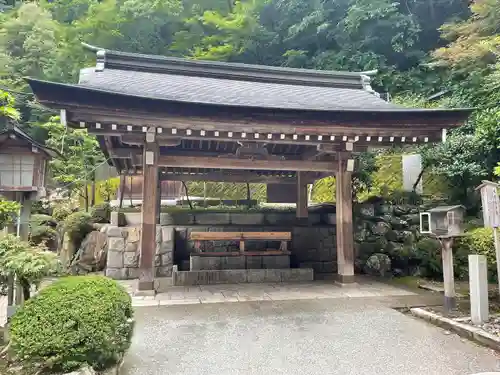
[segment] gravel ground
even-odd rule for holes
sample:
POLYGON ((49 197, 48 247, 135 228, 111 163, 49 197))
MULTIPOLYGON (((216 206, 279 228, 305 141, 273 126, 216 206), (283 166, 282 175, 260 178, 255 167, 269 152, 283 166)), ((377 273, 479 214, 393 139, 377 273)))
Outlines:
POLYGON ((460 321, 460 322, 468 324, 478 328, 480 328, 489 333, 496 335, 500 335, 500 315, 495 315, 497 316, 491 316, 489 320, 486 322, 482 324, 477 324, 477 325, 472 323, 471 319, 461 320, 460 321))
POLYGON ((132 346, 126 358, 123 375, 201 375, 205 374, 226 375, 328 374, 335 375, 468 375, 490 371, 500 371, 499 358, 496 353, 420 320, 405 315, 375 302, 336 299, 324 300, 236 303, 137 308, 136 313, 137 324, 132 346))

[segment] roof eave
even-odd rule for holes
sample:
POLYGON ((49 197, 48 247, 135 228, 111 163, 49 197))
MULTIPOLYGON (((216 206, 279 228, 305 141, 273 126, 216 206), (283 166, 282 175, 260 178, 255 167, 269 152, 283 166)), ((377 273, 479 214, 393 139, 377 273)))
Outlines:
MULTIPOLYGON (((179 101, 153 97, 147 97, 94 88, 84 87, 85 86, 51 82, 35 79, 28 78, 27 81, 38 100, 43 104, 51 108, 57 109, 61 109, 54 100, 50 100, 50 95, 54 94, 53 90, 62 89, 79 93, 92 93, 110 95, 119 98, 134 98, 176 104, 199 105, 197 106, 212 107, 237 108, 241 110, 247 109, 252 110, 259 109, 292 114, 295 113, 375 113, 398 114, 422 114, 426 113, 431 114, 444 114, 446 113, 458 115, 465 121, 473 110, 469 108, 445 109, 431 108, 433 109, 421 108, 355 108, 357 109, 350 108, 320 109, 299 109, 287 108, 255 107, 227 104, 220 104, 189 101, 179 101)), ((60 100, 59 104, 64 105, 72 103, 65 100, 71 97, 71 95, 66 95, 64 100, 60 100)))

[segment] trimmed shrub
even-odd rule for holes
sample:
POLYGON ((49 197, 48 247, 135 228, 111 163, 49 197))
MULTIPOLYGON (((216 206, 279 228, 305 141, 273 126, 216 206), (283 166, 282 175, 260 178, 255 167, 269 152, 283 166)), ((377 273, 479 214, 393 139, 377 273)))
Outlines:
POLYGON ((102 276, 75 276, 63 278, 44 289, 36 296, 30 300, 13 316, 10 330, 12 351, 18 359, 30 366, 39 366, 53 372, 62 371, 71 371, 87 364, 97 370, 102 370, 117 363, 129 347, 133 331, 133 312, 130 298, 125 289, 113 280, 102 276))
MULTIPOLYGON (((469 254, 476 254, 485 255, 487 259, 488 271, 488 277, 490 281, 495 281, 497 277, 496 274, 496 258, 493 235, 493 232, 491 228, 477 228, 467 232, 467 236, 460 237, 456 242, 454 249, 454 253, 465 254, 465 258, 469 254)), ((467 270, 468 266, 466 259, 465 267, 467 270)))
POLYGON ((58 222, 64 221, 67 217, 73 213, 73 210, 67 206, 63 205, 58 205, 53 208, 52 213, 52 217, 58 222))
POLYGON ((29 299, 32 286, 38 286, 44 277, 55 275, 59 272, 60 266, 58 258, 56 254, 49 252, 44 248, 39 246, 33 246, 27 242, 22 241, 17 236, 9 235, 0 239, 0 293, 5 290, 7 280, 15 276, 22 287, 25 300, 29 299))
POLYGON ((112 211, 110 206, 108 203, 105 203, 94 206, 91 211, 91 215, 93 219, 93 222, 98 223, 109 223, 111 218, 111 211, 112 211))
POLYGON ((64 229, 67 234, 77 249, 85 237, 89 233, 93 230, 93 218, 89 213, 81 211, 83 212, 76 212, 71 214, 65 219, 64 224, 64 229))

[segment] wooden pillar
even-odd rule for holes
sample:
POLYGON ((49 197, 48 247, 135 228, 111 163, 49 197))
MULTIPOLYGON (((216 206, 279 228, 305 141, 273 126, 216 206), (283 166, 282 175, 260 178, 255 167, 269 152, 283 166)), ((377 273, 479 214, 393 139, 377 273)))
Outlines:
POLYGON ((159 168, 158 167, 158 172, 157 187, 157 191, 156 210, 156 222, 159 226, 160 224, 161 206, 161 202, 162 196, 161 198, 162 193, 161 188, 161 172, 159 168))
POLYGON ((141 236, 140 242, 141 248, 139 268, 140 269, 138 287, 139 291, 154 291, 154 261, 156 246, 157 197, 158 193, 158 161, 159 151, 158 146, 154 139, 154 133, 146 136, 152 135, 152 141, 146 142, 144 146, 143 159, 143 180, 142 203, 142 213, 141 236))
POLYGON ((354 282, 354 251, 353 230, 352 207, 352 189, 351 172, 347 172, 347 158, 339 153, 337 159, 338 167, 338 171, 336 175, 336 229, 337 247, 338 281, 341 283, 350 283, 354 282))
POLYGON ((308 225, 308 198, 307 183, 305 177, 305 172, 297 172, 297 194, 296 213, 297 223, 301 225, 308 225))

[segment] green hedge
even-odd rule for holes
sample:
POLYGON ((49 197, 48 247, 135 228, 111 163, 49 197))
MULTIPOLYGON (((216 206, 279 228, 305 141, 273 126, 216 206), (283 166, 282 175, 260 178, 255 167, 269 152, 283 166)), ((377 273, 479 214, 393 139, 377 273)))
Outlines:
POLYGON ((476 254, 485 255, 487 259, 488 271, 488 277, 490 281, 497 281, 496 258, 493 235, 493 232, 491 228, 477 228, 467 232, 467 235, 458 239, 454 247, 454 263, 465 257, 466 259, 461 261, 462 267, 465 268, 464 274, 468 275, 467 271, 468 267, 468 260, 467 258, 468 254, 476 254))
POLYGON ((86 364, 97 370, 108 368, 118 362, 129 347, 133 331, 133 325, 131 299, 123 287, 113 280, 100 276, 77 276, 63 278, 44 289, 35 297, 31 299, 13 316, 11 324, 11 347, 16 357, 28 366, 45 368, 53 372, 74 370, 86 364))
POLYGON ((94 222, 92 215, 86 212, 81 211, 70 214, 64 221, 64 229, 75 246, 75 247, 79 247, 85 236, 93 230, 93 226, 92 225, 94 222))

